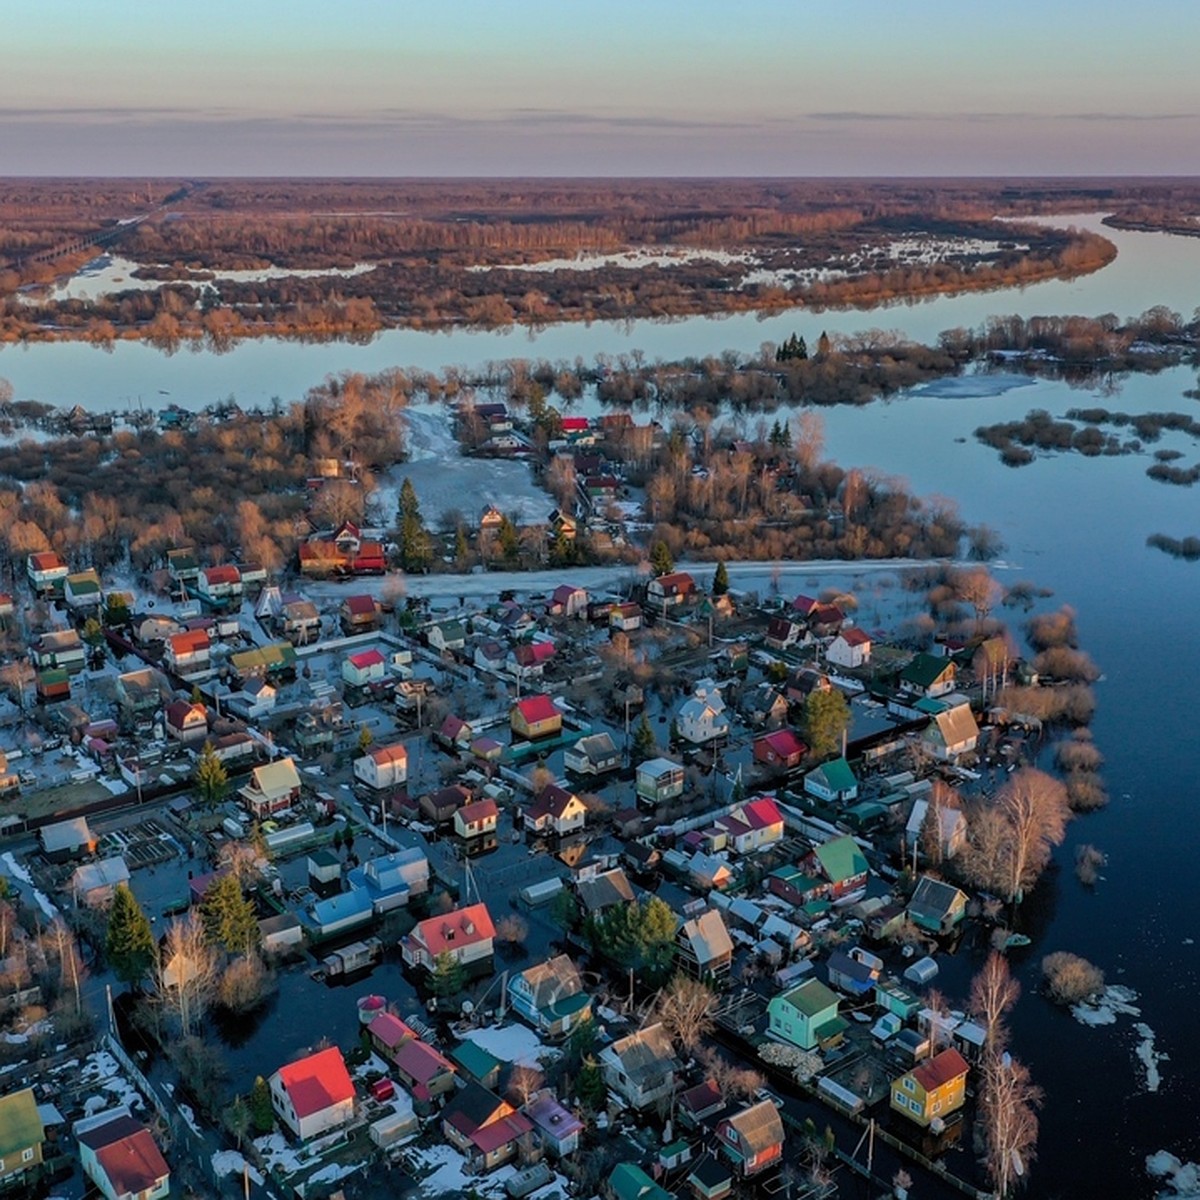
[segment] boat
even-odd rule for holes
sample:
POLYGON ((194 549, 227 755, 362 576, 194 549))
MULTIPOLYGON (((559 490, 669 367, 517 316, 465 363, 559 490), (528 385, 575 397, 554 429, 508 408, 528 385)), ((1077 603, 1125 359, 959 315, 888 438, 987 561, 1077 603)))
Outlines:
POLYGON ((1031 944, 1031 940, 1028 936, 1018 933, 1010 933, 1004 943, 1004 949, 1024 947, 1031 944))

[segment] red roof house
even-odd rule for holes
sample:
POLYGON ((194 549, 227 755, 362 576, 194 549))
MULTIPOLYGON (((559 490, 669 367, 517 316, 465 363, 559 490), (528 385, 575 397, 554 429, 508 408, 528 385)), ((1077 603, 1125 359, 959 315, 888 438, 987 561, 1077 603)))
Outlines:
POLYGON ((274 1108, 280 1120, 302 1141, 353 1119, 355 1090, 339 1048, 331 1047, 280 1068, 271 1076, 270 1091, 274 1108))
POLYGON ((773 770, 790 770, 800 765, 807 752, 807 747, 791 729, 778 729, 755 740, 753 747, 754 760, 773 770))
POLYGON ((109 1119, 77 1132, 82 1168, 105 1196, 123 1200, 156 1200, 169 1194, 169 1169, 151 1133, 123 1109, 109 1119))
POLYGON ((511 726, 514 733, 530 739, 549 736, 560 733, 562 728, 562 715, 550 696, 545 694, 537 694, 516 702, 511 713, 511 726))
POLYGON ((437 957, 445 951, 463 965, 492 958, 495 926, 485 903, 480 903, 419 922, 410 935, 401 940, 402 955, 407 964, 431 970, 437 957))

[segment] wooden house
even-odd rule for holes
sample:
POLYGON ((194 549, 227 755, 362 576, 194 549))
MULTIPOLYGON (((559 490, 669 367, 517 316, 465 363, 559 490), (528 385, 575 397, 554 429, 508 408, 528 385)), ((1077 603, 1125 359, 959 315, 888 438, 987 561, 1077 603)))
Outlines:
POLYGON ((545 694, 537 694, 516 702, 511 711, 510 722, 514 734, 530 740, 553 736, 562 732, 562 714, 550 696, 545 694))
POLYGON ((965 1101, 966 1085, 969 1065, 957 1049, 949 1048, 891 1082, 890 1107, 922 1128, 928 1128, 962 1108, 965 1101))
POLYGON ((277 1117, 298 1140, 304 1141, 349 1122, 355 1114, 355 1090, 340 1050, 333 1046, 282 1067, 271 1076, 269 1083, 271 1099, 277 1117))
POLYGON ((737 1175, 743 1178, 750 1178, 781 1163, 783 1155, 784 1131, 779 1111, 770 1099, 764 1099, 725 1118, 717 1125, 716 1138, 722 1152, 730 1161, 737 1175))

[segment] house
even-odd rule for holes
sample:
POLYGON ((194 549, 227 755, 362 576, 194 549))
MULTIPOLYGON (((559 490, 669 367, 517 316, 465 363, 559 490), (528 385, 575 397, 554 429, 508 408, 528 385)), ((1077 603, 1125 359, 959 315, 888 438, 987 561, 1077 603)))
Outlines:
POLYGON ((370 895, 359 889, 312 901, 308 910, 308 919, 320 937, 325 938, 353 932, 368 925, 374 919, 374 909, 370 895))
POLYGON ((480 670, 499 672, 504 670, 508 653, 503 645, 495 639, 486 639, 476 646, 473 657, 473 665, 480 670))
POLYGON ((923 1128, 928 1128, 962 1107, 965 1100, 966 1080, 969 1070, 968 1063, 956 1049, 948 1048, 891 1082, 890 1107, 923 1128))
POLYGON ((652 807, 681 795, 684 791, 685 777, 684 769, 680 764, 666 758, 658 757, 639 764, 636 771, 635 790, 639 799, 647 802, 652 807))
POLYGON ((447 1141, 466 1156, 468 1164, 476 1172, 486 1172, 500 1166, 532 1148, 533 1123, 511 1104, 476 1083, 468 1082, 453 1097, 442 1111, 442 1131, 447 1141))
POLYGON ((702 745, 728 736, 730 729, 730 720, 726 713, 726 706, 720 690, 714 682, 706 679, 697 683, 693 696, 684 702, 676 717, 676 724, 680 738, 694 745, 702 745))
POLYGON ((74 858, 80 858, 95 853, 97 843, 85 817, 77 817, 43 826, 38 832, 43 852, 48 860, 54 863, 62 863, 74 858))
POLYGON ((608 505, 618 498, 621 488, 621 480, 610 474, 589 474, 582 474, 578 481, 577 486, 582 506, 586 511, 603 513, 608 505))
POLYGON ((551 595, 549 609, 551 614, 565 617, 586 616, 588 601, 588 593, 582 588, 567 584, 556 586, 551 595))
POLYGON ((768 1004, 768 1034, 806 1050, 825 1049, 840 1042, 849 1024, 838 1015, 839 997, 825 985, 816 979, 808 979, 798 985, 772 998, 768 1004))
POLYGON ((756 739, 753 744, 753 757, 756 762, 772 771, 790 771, 800 766, 808 750, 804 742, 790 729, 778 729, 756 739))
POLYGON ((977 747, 980 731, 969 703, 963 702, 936 713, 921 735, 921 747, 941 761, 952 761, 974 752, 977 747))
POLYGON ((229 661, 230 665, 240 680, 256 677, 273 677, 294 675, 297 659, 295 648, 289 642, 279 642, 232 654, 229 661))
POLYGON ((828 881, 809 874, 795 866, 783 866, 772 871, 768 876, 766 882, 768 891, 796 907, 801 907, 823 897, 828 891, 828 881))
POLYGON ((861 849, 851 836, 845 835, 815 846, 809 858, 809 865, 817 869, 811 873, 818 873, 828 880, 830 885, 830 899, 837 901, 865 887, 869 871, 868 863, 861 849))
POLYGON ((299 798, 301 790, 301 780, 293 759, 289 757, 256 767, 252 771, 250 781, 239 790, 241 798, 253 816, 261 819, 289 807, 299 798))
POLYGON ((510 720, 512 731, 519 736, 531 740, 560 734, 562 730, 562 714, 548 694, 536 694, 516 702, 511 711, 510 720))
POLYGON ((353 770, 355 778, 370 788, 378 790, 398 787, 407 781, 407 750, 401 742, 374 748, 355 760, 353 770))
POLYGON ((716 1137, 721 1150, 732 1164, 737 1175, 748 1178, 781 1163, 783 1154, 784 1130, 779 1111, 771 1099, 764 1099, 722 1120, 717 1126, 716 1137))
POLYGON ((902 692, 912 695, 934 698, 951 692, 955 688, 957 668, 953 660, 920 652, 904 667, 899 676, 899 687, 902 692))
POLYGON ((35 679, 35 692, 39 702, 46 703, 69 699, 71 695, 70 675, 65 669, 51 668, 37 672, 35 679))
POLYGON ((346 521, 334 532, 315 536, 298 547, 298 557, 301 573, 309 576, 326 577, 333 575, 382 575, 386 568, 386 560, 382 543, 364 539, 360 529, 352 522, 346 521))
POLYGON ((195 583, 196 594, 205 604, 214 609, 240 608, 243 592, 243 585, 239 569, 230 563, 202 569, 195 583))
POLYGON ((493 955, 494 925, 486 904, 479 903, 420 921, 408 936, 401 940, 402 956, 406 964, 432 971, 436 959, 444 952, 462 965, 489 962, 493 955))
POLYGON ((948 883, 922 875, 907 907, 908 916, 919 928, 939 936, 948 933, 965 918, 968 898, 961 890, 948 883))
POLYGON ((63 581, 63 600, 69 610, 76 615, 93 614, 99 612, 102 602, 101 580, 97 572, 92 568, 81 572, 67 575, 63 581))
POLYGON ((782 651, 802 641, 806 629, 802 622, 789 615, 770 618, 764 638, 765 646, 778 651, 782 651))
POLYGON ((44 1124, 32 1088, 27 1088, 0 1096, 0 1182, 10 1184, 23 1174, 38 1167, 43 1161, 44 1124))
POLYGON ((802 667, 790 675, 785 686, 785 695, 790 706, 802 708, 810 694, 816 691, 827 692, 832 690, 833 685, 828 675, 809 667, 802 667))
POLYGON ((558 955, 511 977, 508 986, 509 999, 515 1011, 541 1034, 555 1038, 565 1036, 574 1027, 591 1018, 592 999, 583 989, 581 977, 572 959, 566 955, 558 955))
POLYGON ((157 713, 162 699, 165 679, 150 667, 118 675, 116 682, 116 699, 124 715, 132 721, 149 723, 157 713))
POLYGON ((788 715, 788 703, 782 692, 770 683, 765 682, 747 690, 740 703, 741 710, 749 722, 756 727, 778 728, 786 722, 788 715))
POLYGON ((387 661, 382 652, 373 648, 349 654, 342 662, 341 672, 344 682, 354 688, 364 688, 383 681, 387 674, 387 661))
POLYGON ((157 1200, 170 1194, 170 1170, 151 1133, 123 1107, 82 1120, 73 1127, 79 1150, 81 1167, 107 1200, 157 1200))
MULTIPOLYGON (((554 508, 549 515, 548 521, 552 538, 561 540, 567 543, 572 543, 576 541, 578 533, 578 523, 573 513, 554 508)), ((551 604, 550 615, 568 615, 561 612, 556 613, 551 604)))
POLYGON ((557 1158, 563 1158, 575 1152, 578 1148, 581 1135, 585 1127, 582 1121, 560 1103, 551 1091, 545 1089, 526 1104, 523 1111, 531 1122, 538 1138, 547 1152, 557 1158))
POLYGON ((669 606, 677 606, 690 600, 696 593, 696 585, 692 576, 685 572, 675 572, 652 579, 647 587, 647 602, 662 612, 669 606))
POLYGON ((828 979, 831 986, 850 996, 863 997, 873 993, 882 965, 879 959, 856 949, 848 953, 839 949, 832 950, 827 962, 828 979))
POLYGON ((468 839, 496 833, 499 812, 495 799, 485 798, 465 805, 457 809, 453 819, 455 832, 460 838, 468 839))
POLYGON ((808 613, 807 620, 809 631, 817 638, 831 637, 837 634, 845 621, 845 615, 841 608, 835 604, 819 604, 808 613))
POLYGON ((196 703, 186 700, 177 700, 168 705, 165 710, 165 727, 168 736, 185 744, 202 744, 208 737, 208 716, 206 706, 202 703, 196 703))
POLYGON ((685 1181, 693 1200, 723 1200, 731 1194, 734 1182, 732 1173, 726 1165, 711 1153, 704 1153, 690 1168, 685 1181))
POLYGON ((677 1097, 677 1106, 683 1125, 695 1129, 723 1113, 726 1107, 726 1103, 718 1086, 713 1080, 708 1079, 681 1092, 677 1097))
POLYGON ((343 631, 348 635, 373 631, 377 627, 381 610, 378 602, 369 594, 357 594, 344 598, 339 609, 340 620, 343 631))
POLYGON ((365 892, 371 898, 373 911, 379 915, 407 903, 411 897, 425 894, 429 887, 430 869, 428 859, 419 847, 410 847, 371 858, 364 864, 351 870, 347 877, 350 886, 353 890, 365 892))
POLYGON ((725 832, 728 846, 739 854, 748 854, 781 840, 784 835, 784 822, 782 814, 774 800, 767 797, 759 797, 735 807, 732 812, 716 819, 715 826, 725 832))
POLYGON ((613 1168, 604 1190, 605 1200, 674 1200, 672 1194, 655 1182, 641 1167, 628 1163, 621 1163, 613 1168))
POLYGON ((230 698, 230 706, 249 719, 259 718, 273 713, 277 700, 277 688, 264 678, 250 678, 243 684, 241 690, 230 698))
POLYGON ((340 1050, 335 1047, 330 1047, 282 1067, 270 1077, 269 1086, 273 1107, 279 1119, 298 1140, 305 1141, 333 1128, 346 1124, 353 1118, 355 1107, 355 1090, 340 1050))
POLYGON ((449 620, 430 625, 425 632, 426 640, 429 647, 443 653, 463 650, 465 646, 466 634, 466 628, 464 622, 453 620, 449 620))
POLYGON ((401 1042, 387 1057, 401 1083, 417 1101, 428 1103, 436 1097, 454 1092, 456 1073, 454 1065, 435 1048, 414 1037, 401 1042))
POLYGON ((854 669, 868 665, 870 661, 872 641, 869 634, 857 627, 848 627, 842 629, 825 650, 825 657, 829 663, 847 669, 854 669))
POLYGON ((436 825, 445 825, 451 823, 458 808, 472 800, 472 793, 460 784, 451 784, 435 792, 423 796, 419 803, 421 813, 430 821, 436 825))
POLYGON ((461 1078, 471 1080, 492 1091, 498 1086, 502 1068, 507 1064, 472 1041, 464 1041, 451 1049, 448 1056, 461 1078))
POLYGON ((840 757, 817 766, 804 777, 804 789, 806 793, 829 803, 840 804, 848 803, 856 799, 858 794, 858 780, 845 758, 840 757))
POLYGON ((536 641, 517 645, 509 653, 506 660, 506 669, 511 676, 519 681, 539 677, 543 674, 546 665, 555 653, 555 645, 549 641, 536 641))
POLYGON ((599 1056, 599 1063, 606 1085, 635 1109, 644 1109, 674 1094, 676 1073, 681 1067, 675 1056, 670 1037, 662 1023, 656 1023, 615 1041, 603 1049, 599 1056))
MULTIPOLYGON (((939 839, 940 856, 944 859, 954 858, 965 847, 967 840, 967 818, 960 809, 943 806, 937 810, 938 823, 940 828, 939 839)), ((928 818, 929 802, 925 797, 915 800, 905 828, 905 844, 909 852, 917 848, 924 848, 925 827, 928 818)))
POLYGON ((177 585, 193 582, 198 578, 200 567, 194 548, 190 547, 168 549, 166 556, 168 572, 172 581, 177 585))
POLYGON ((723 976, 729 972, 732 960, 733 943, 720 912, 714 909, 709 909, 697 916, 684 921, 677 932, 676 939, 679 961, 683 968, 698 978, 715 978, 723 976))
POLYGON ((66 562, 54 550, 28 555, 26 569, 31 589, 38 597, 63 594, 65 580, 70 572, 66 562))
POLYGON ((448 715, 443 721, 434 735, 434 740, 440 745, 449 750, 456 751, 468 748, 475 735, 473 728, 468 722, 454 715, 448 715))
POLYGON ((203 629, 195 629, 174 634, 168 637, 164 644, 164 662, 168 668, 177 674, 186 678, 198 676, 210 670, 211 640, 208 632, 203 629))
POLYGON ((303 945, 304 931, 302 923, 294 913, 285 912, 274 916, 259 919, 258 924, 261 937, 261 950, 268 955, 283 954, 303 945))
POLYGON ((541 792, 530 806, 523 812, 523 823, 526 829, 542 833, 550 832, 562 835, 583 827, 586 821, 587 808, 577 794, 550 783, 541 792))
POLYGON ((84 669, 86 658, 86 649, 76 629, 65 629, 46 632, 39 636, 32 649, 33 664, 40 670, 64 670, 71 674, 75 674, 84 669))
POLYGON ((88 907, 103 907, 109 903, 118 884, 128 882, 130 878, 129 868, 121 854, 77 867, 70 878, 70 891, 77 905, 82 904, 88 907))
POLYGON ((609 629, 627 633, 639 629, 643 622, 643 613, 640 605, 635 602, 625 602, 611 605, 608 614, 609 629))
POLYGON ((621 751, 617 748, 611 735, 604 732, 589 735, 580 739, 564 751, 564 763, 566 770, 579 775, 598 776, 620 768, 622 761, 621 751))
POLYGON ((580 904, 586 914, 595 915, 609 908, 630 903, 634 898, 633 889, 623 869, 614 867, 590 876, 577 879, 576 889, 580 904))
POLYGON ((308 645, 318 640, 321 632, 321 615, 314 602, 300 595, 290 594, 282 597, 273 622, 276 631, 294 645, 299 646, 308 645))

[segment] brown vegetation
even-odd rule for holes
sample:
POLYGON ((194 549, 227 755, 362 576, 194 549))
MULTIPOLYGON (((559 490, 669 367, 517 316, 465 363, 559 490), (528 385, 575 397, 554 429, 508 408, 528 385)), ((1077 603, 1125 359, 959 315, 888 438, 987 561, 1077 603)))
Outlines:
POLYGON ((1045 956, 1042 961, 1042 971, 1047 994, 1056 1003, 1067 1006, 1085 1002, 1094 999, 1102 993, 1104 988, 1104 974, 1099 968, 1082 957, 1066 951, 1058 951, 1045 956))

